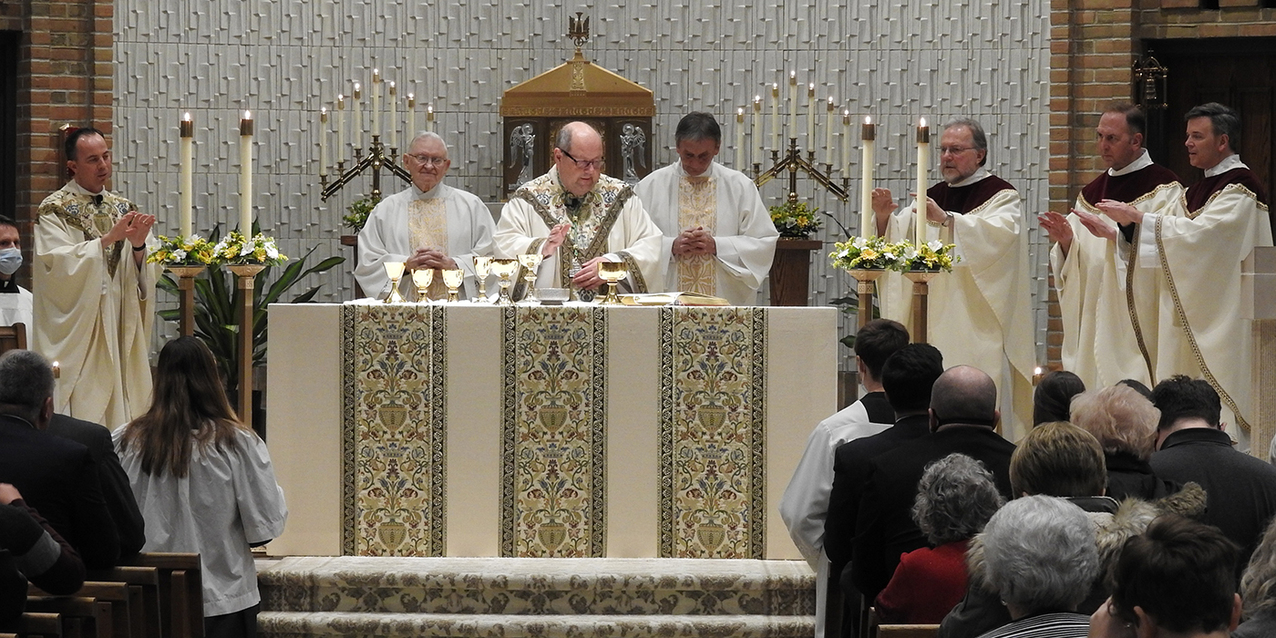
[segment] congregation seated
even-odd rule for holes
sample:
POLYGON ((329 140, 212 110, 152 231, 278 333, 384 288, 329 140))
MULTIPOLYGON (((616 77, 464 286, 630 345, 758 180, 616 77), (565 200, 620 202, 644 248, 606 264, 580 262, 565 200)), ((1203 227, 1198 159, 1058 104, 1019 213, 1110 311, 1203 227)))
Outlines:
POLYGON ((1232 638, 1265 638, 1276 635, 1276 518, 1268 526, 1241 579, 1240 590, 1242 601, 1242 621, 1232 633, 1232 638))
POLYGON ((1154 473, 1148 461, 1154 450, 1160 413, 1147 398, 1128 385, 1120 384, 1100 390, 1084 392, 1073 398, 1071 407, 1072 423, 1091 433, 1102 445, 1108 477, 1107 495, 1119 501, 1131 497, 1147 500, 1162 498, 1179 490, 1179 484, 1158 478, 1154 473))
POLYGON ((1086 390, 1084 383, 1075 373, 1060 370, 1046 373, 1040 380, 1034 391, 1033 400, 1033 423, 1034 427, 1043 423, 1070 420, 1070 405, 1072 398, 1086 390))
POLYGON ((977 461, 963 454, 952 454, 927 467, 918 486, 918 493, 913 509, 913 518, 933 548, 925 547, 903 555, 891 580, 874 602, 878 617, 882 623, 938 624, 965 594, 967 583, 965 557, 970 538, 981 531, 992 516, 1005 502, 995 485, 992 474, 977 461))
POLYGON ((36 511, 25 504, 19 491, 10 484, 0 482, 0 631, 17 631, 26 602, 29 582, 51 594, 66 595, 75 593, 85 581, 85 567, 78 554, 36 511))

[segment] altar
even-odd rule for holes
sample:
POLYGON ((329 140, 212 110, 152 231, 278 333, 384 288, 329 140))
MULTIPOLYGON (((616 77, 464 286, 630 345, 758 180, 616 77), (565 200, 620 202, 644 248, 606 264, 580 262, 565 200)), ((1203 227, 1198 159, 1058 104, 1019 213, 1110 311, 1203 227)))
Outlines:
POLYGON ((291 512, 285 533, 271 544, 271 553, 295 555, 595 557, 799 558, 775 510, 812 427, 836 410, 836 308, 537 307, 350 303, 346 304, 274 304, 269 307, 268 445, 291 512))

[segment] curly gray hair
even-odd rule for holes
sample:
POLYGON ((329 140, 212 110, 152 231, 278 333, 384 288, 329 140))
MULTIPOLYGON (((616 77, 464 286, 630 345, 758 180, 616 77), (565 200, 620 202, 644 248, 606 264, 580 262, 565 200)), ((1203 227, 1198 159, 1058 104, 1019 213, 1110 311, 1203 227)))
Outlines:
POLYGON ((988 523, 982 535, 989 582, 1007 605, 1012 605, 1029 614, 1050 610, 1074 610, 1089 593, 1099 570, 1095 525, 1082 509, 1064 499, 1036 494, 1013 500, 996 513, 988 523))
POLYGON ((981 531, 992 516, 1006 502, 996 487, 993 476, 980 462, 964 454, 954 453, 928 465, 918 485, 918 491, 912 510, 912 517, 932 545, 940 545, 968 539, 981 531))

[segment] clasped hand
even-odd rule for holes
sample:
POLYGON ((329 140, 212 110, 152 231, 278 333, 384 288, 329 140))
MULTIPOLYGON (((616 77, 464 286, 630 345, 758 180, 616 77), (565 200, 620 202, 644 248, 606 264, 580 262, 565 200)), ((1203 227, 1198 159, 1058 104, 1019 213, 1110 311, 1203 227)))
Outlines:
POLYGON ((702 227, 684 229, 674 240, 671 251, 674 256, 707 254, 712 255, 716 254, 716 242, 711 234, 702 227))
POLYGON ((131 211, 122 216, 108 232, 101 237, 102 245, 111 245, 123 239, 127 239, 133 248, 144 246, 146 238, 156 220, 155 216, 141 213, 136 211, 131 211))

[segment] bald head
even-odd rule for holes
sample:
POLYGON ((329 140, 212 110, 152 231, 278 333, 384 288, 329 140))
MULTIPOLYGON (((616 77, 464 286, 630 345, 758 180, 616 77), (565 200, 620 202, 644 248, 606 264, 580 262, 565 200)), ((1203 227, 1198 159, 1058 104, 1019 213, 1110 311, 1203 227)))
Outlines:
POLYGON ((592 142, 601 147, 601 136, 593 127, 586 123, 578 121, 574 121, 565 125, 560 129, 556 141, 556 148, 572 153, 576 144, 580 142, 592 142))
POLYGON ((968 366, 955 366, 945 371, 936 381, 933 387, 930 407, 935 421, 941 426, 950 423, 968 423, 994 425, 997 418, 996 402, 997 397, 995 384, 987 374, 976 368, 968 366))
POLYGON ((560 181, 565 190, 578 197, 582 197, 591 191, 600 178, 603 162, 604 147, 599 132, 587 123, 576 121, 564 125, 557 136, 553 154, 560 181))

